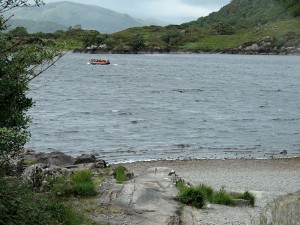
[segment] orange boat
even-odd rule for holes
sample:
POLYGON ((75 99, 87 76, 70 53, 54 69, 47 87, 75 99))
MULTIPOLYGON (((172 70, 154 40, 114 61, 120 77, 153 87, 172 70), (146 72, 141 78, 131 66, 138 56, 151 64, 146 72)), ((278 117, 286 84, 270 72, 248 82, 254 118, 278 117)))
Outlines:
POLYGON ((91 59, 89 62, 89 64, 96 65, 109 65, 110 63, 110 61, 109 60, 99 59, 91 59))

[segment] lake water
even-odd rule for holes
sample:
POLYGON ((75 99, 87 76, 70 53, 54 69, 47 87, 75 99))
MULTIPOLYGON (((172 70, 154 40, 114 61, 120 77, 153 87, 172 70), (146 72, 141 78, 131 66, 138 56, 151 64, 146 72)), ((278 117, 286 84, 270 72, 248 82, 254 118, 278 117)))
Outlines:
POLYGON ((199 54, 107 55, 74 54, 68 53, 56 65, 31 83, 31 90, 29 94, 37 103, 29 112, 33 119, 30 128, 32 132, 31 141, 26 145, 38 151, 48 152, 58 150, 74 156, 84 153, 94 153, 111 163, 129 161, 167 159, 256 157, 279 157, 282 150, 288 150, 287 156, 300 155, 300 56, 262 56, 199 54), (86 64, 90 58, 109 58, 111 65, 106 66, 86 64))

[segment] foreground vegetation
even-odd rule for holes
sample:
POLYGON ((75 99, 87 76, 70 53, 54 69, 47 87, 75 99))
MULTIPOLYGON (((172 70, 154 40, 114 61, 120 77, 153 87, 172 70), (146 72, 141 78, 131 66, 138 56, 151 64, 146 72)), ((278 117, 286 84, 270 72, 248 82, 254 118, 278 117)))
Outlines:
POLYGON ((81 197, 92 196, 96 195, 96 187, 92 182, 91 171, 80 171, 69 177, 59 177, 49 181, 49 186, 41 191, 34 189, 31 183, 20 177, 0 177, 0 209, 1 213, 0 218, 0 224, 29 224, 49 224, 53 225, 60 224, 72 225, 91 224, 97 224, 84 217, 82 213, 75 210, 64 198, 74 196, 81 197))
POLYGON ((253 206, 255 205, 255 199, 254 195, 247 191, 243 193, 230 193, 225 191, 224 187, 223 187, 218 191, 213 190, 213 188, 209 186, 203 184, 193 187, 186 186, 184 182, 182 181, 181 181, 177 183, 177 187, 178 187, 180 191, 178 195, 178 200, 182 203, 193 206, 197 208, 203 208, 203 207, 207 202, 215 204, 221 204, 225 205, 234 206, 235 204, 234 199, 241 199, 248 200, 250 205, 253 206))

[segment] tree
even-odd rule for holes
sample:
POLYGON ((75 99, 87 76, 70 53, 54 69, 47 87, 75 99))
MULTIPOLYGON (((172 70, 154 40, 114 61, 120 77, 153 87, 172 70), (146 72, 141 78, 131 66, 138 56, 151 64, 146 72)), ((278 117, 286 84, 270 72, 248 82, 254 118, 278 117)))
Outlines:
POLYGON ((17 27, 13 29, 8 32, 9 35, 13 37, 24 38, 24 37, 28 37, 29 35, 26 28, 24 27, 17 27))
POLYGON ((144 46, 145 48, 145 43, 144 36, 141 34, 135 34, 130 42, 130 44, 129 44, 131 47, 134 53, 138 53, 138 51, 140 51, 144 46))
MULTIPOLYGON (((14 158, 22 152, 25 144, 31 135, 27 128, 30 121, 30 117, 26 113, 33 104, 33 100, 25 95, 29 89, 28 85, 31 80, 38 76, 47 69, 54 64, 56 60, 62 56, 60 49, 54 46, 46 47, 21 37, 17 40, 11 39, 5 34, 1 32, 6 29, 6 23, 9 19, 5 19, 2 15, 3 13, 15 7, 22 7, 29 6, 28 0, 0 0, 0 169, 5 168, 10 159, 14 158)), ((34 5, 39 6, 44 3, 42 0, 35 0, 34 5)))

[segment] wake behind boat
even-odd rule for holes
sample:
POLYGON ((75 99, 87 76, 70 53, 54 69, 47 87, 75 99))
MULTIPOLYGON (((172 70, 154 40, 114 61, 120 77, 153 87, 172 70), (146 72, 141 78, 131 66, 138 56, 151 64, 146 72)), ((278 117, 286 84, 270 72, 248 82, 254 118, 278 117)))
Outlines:
POLYGON ((110 61, 109 60, 99 59, 91 59, 88 63, 88 64, 97 65, 109 65, 110 63, 110 61))

